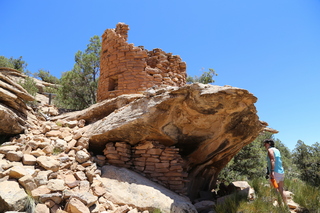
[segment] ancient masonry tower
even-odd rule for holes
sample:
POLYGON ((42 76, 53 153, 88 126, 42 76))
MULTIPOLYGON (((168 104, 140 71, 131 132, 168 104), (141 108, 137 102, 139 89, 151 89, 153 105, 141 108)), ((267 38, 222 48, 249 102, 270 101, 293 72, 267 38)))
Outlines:
POLYGON ((107 29, 102 36, 102 48, 100 62, 100 76, 97 96, 98 102, 107 99, 113 98, 123 94, 132 94, 142 92, 148 88, 153 86, 162 84, 174 86, 183 86, 186 82, 186 63, 182 61, 180 57, 172 54, 173 53, 166 53, 160 49, 155 49, 151 51, 146 50, 143 46, 136 47, 132 44, 127 43, 128 34, 129 26, 123 23, 118 23, 115 29, 107 29))
MULTIPOLYGON (((170 53, 166 53, 160 49, 155 49, 151 51, 145 50, 142 46, 136 47, 132 44, 127 43, 127 34, 129 29, 128 25, 122 23, 118 23, 115 29, 107 29, 102 36, 102 47, 100 63, 100 76, 97 97, 99 102, 108 99, 116 97, 123 94, 134 94, 142 92, 151 87, 157 85, 183 86, 186 82, 186 63, 181 61, 180 56, 174 56, 170 53)), ((179 153, 179 149, 173 146, 167 147, 161 144, 157 141, 144 141, 134 146, 124 142, 108 142, 103 152, 106 157, 107 163, 121 167, 129 168, 166 187, 178 193, 186 194, 186 179, 188 175, 183 168, 184 163, 179 153)))

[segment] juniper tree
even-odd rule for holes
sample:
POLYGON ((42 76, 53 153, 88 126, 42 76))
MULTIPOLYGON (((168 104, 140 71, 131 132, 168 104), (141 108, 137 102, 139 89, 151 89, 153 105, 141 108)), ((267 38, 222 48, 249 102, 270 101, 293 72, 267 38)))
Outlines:
POLYGON ((93 36, 90 40, 90 42, 84 52, 78 51, 75 55, 75 63, 73 69, 70 71, 63 73, 60 82, 60 86, 57 92, 57 96, 54 102, 59 106, 67 109, 80 110, 88 107, 96 102, 96 94, 98 82, 98 78, 100 73, 100 60, 101 42, 99 36, 93 36))

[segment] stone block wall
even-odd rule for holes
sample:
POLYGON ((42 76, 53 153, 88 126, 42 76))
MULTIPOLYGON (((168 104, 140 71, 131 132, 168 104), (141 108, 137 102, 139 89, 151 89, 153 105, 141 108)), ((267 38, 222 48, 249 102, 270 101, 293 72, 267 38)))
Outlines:
POLYGON ((183 168, 183 160, 179 153, 179 149, 172 146, 165 146, 155 141, 145 141, 133 146, 125 142, 111 142, 107 143, 104 152, 106 158, 106 162, 112 165, 131 169, 164 186, 180 194, 186 194, 186 182, 187 174, 183 168))
POLYGON ((100 62, 100 75, 97 96, 98 102, 107 99, 113 98, 123 94, 132 94, 139 93, 153 86, 162 84, 174 86, 183 86, 186 82, 186 63, 182 61, 180 57, 172 54, 173 53, 166 53, 160 49, 156 49, 149 51, 142 46, 137 47, 127 42, 129 26, 123 23, 118 23, 115 29, 107 29, 102 36, 102 46, 100 62))

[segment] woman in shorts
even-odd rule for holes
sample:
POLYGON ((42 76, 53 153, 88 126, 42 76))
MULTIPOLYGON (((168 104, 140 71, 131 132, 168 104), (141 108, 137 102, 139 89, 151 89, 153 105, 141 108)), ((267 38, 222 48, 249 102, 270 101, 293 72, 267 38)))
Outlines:
POLYGON ((271 179, 275 179, 278 185, 278 190, 280 193, 285 204, 287 204, 287 199, 285 195, 284 194, 284 170, 282 164, 281 156, 280 151, 276 148, 274 146, 275 144, 273 140, 271 139, 268 139, 264 140, 264 145, 268 152, 267 158, 268 162, 269 174, 271 179))

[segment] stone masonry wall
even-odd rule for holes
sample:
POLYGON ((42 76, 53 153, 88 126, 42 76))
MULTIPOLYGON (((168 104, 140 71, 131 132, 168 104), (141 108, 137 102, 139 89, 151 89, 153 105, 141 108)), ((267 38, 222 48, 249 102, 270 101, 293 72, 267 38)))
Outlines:
POLYGON ((187 174, 183 169, 183 160, 179 153, 179 149, 172 146, 170 147, 165 146, 155 141, 145 141, 133 146, 125 142, 113 142, 107 143, 105 148, 104 153, 106 157, 106 162, 113 165, 121 167, 129 168, 166 187, 178 193, 185 194, 186 190, 185 185, 187 174))
POLYGON ((151 51, 146 50, 143 46, 136 47, 132 44, 127 43, 129 26, 123 23, 118 23, 115 29, 107 29, 102 36, 102 48, 100 62, 100 75, 97 96, 98 102, 107 99, 113 98, 123 94, 130 94, 139 93, 153 86, 162 84, 174 86, 183 86, 186 82, 186 63, 182 61, 180 57, 172 54, 173 53, 166 53, 160 49, 155 49, 151 51))

